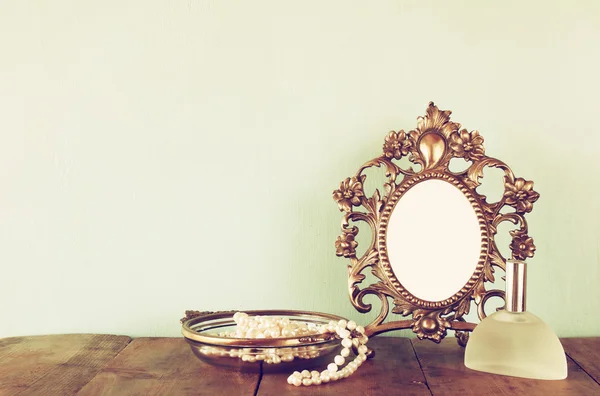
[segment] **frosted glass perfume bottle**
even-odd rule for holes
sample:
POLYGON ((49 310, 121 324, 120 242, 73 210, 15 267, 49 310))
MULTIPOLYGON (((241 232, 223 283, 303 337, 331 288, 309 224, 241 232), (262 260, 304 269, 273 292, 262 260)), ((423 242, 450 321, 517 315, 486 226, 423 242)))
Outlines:
POLYGON ((567 378, 567 363, 563 348, 559 340, 551 328, 538 317, 525 310, 526 274, 526 266, 525 262, 514 260, 508 260, 506 270, 506 309, 498 311, 486 317, 475 329, 470 336, 466 347, 464 363, 470 369, 496 374, 535 379, 556 380, 567 378))

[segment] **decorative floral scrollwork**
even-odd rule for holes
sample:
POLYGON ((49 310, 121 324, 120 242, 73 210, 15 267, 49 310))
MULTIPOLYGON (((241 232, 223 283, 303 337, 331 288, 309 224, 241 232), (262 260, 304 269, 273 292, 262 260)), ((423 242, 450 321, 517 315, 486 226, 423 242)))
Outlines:
POLYGON ((353 227, 350 229, 344 229, 342 235, 338 237, 335 244, 336 250, 336 255, 341 257, 342 256, 348 258, 356 256, 356 248, 359 242, 355 241, 355 237, 358 231, 358 227, 353 227))
POLYGON ((398 132, 392 131, 386 136, 385 141, 383 147, 384 154, 386 158, 399 160, 403 157, 408 155, 411 150, 413 143, 407 136, 405 132, 402 130, 398 132))
POLYGON ((530 212, 539 195, 533 188, 533 182, 515 177, 511 169, 502 161, 485 155, 484 140, 478 131, 468 131, 449 119, 452 112, 439 109, 431 102, 424 117, 417 117, 417 128, 408 132, 402 130, 389 132, 385 138, 381 155, 365 163, 354 176, 344 179, 333 193, 333 197, 343 214, 342 233, 335 242, 336 254, 350 260, 348 267, 348 285, 351 302, 359 312, 369 312, 373 307, 363 300, 368 294, 378 297, 381 303, 380 313, 366 328, 368 335, 409 327, 418 337, 440 342, 449 329, 454 330, 461 346, 468 341, 468 333, 477 325, 465 321, 463 316, 469 313, 472 301, 476 304, 479 318, 485 317, 484 304, 492 297, 504 298, 504 290, 486 288, 486 284, 495 280, 495 269, 505 270, 505 261, 498 249, 494 238, 500 223, 509 222, 519 227, 509 232, 513 239, 510 245, 513 258, 521 260, 533 257, 535 249, 524 215, 530 212), (396 203, 411 186, 431 178, 444 180, 460 189, 472 205, 480 224, 482 236, 481 256, 475 271, 465 286, 453 296, 443 301, 424 301, 417 298, 404 288, 391 269, 387 252, 386 237, 387 223, 396 203), (491 203, 476 191, 485 167, 495 167, 503 170, 505 191, 499 202, 491 203), (368 198, 362 189, 367 176, 362 173, 368 168, 385 166, 387 181, 383 184, 385 195, 381 195, 378 189, 368 198), (364 253, 357 257, 358 243, 355 239, 361 224, 370 227, 373 236, 364 253), (448 169, 451 158, 462 158, 470 164, 464 171, 456 173, 448 169), (405 169, 394 162, 407 156, 410 162, 421 165, 421 170, 405 169), (363 286, 367 267, 378 280, 375 284, 363 286), (404 320, 384 322, 390 311, 411 318, 404 320), (514 208, 514 212, 500 213, 501 208, 514 208), (388 299, 394 301, 391 308, 388 299))
POLYGON ((505 187, 506 189, 504 195, 505 203, 516 208, 517 213, 522 213, 520 214, 531 212, 533 203, 537 201, 539 197, 539 194, 533 190, 533 181, 527 181, 522 178, 518 178, 513 182, 506 177, 505 178, 505 187))
POLYGON ((347 178, 340 183, 339 189, 334 191, 333 196, 339 207, 340 211, 352 212, 352 206, 360 206, 362 201, 361 201, 364 196, 363 187, 363 182, 366 176, 347 178))
POLYGON ((436 342, 440 342, 446 335, 447 329, 451 327, 450 321, 441 316, 439 311, 428 311, 419 309, 413 312, 413 320, 412 331, 416 334, 419 339, 430 339, 436 342))
POLYGON ((533 257, 536 249, 533 239, 527 235, 527 233, 522 230, 514 230, 509 232, 513 238, 510 247, 514 259, 523 260, 533 257))
POLYGON ((469 132, 463 129, 459 132, 453 133, 450 137, 450 147, 455 157, 462 158, 472 161, 479 159, 484 156, 484 148, 483 144, 484 140, 482 136, 480 136, 478 131, 469 132))
POLYGON ((432 132, 440 134, 448 138, 454 132, 459 130, 461 126, 460 124, 449 120, 452 112, 448 110, 439 110, 437 106, 435 106, 433 102, 431 102, 426 110, 426 115, 417 117, 417 128, 411 132, 411 136, 416 137, 432 132))

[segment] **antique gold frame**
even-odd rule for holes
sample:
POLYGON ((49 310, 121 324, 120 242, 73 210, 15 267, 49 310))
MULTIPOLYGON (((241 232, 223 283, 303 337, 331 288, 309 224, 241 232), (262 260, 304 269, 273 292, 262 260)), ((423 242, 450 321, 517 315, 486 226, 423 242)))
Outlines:
POLYGON ((512 259, 524 260, 533 256, 535 251, 533 240, 528 234, 528 226, 524 215, 532 210, 532 205, 540 196, 533 189, 533 182, 515 176, 510 168, 502 161, 485 155, 482 136, 478 132, 462 129, 460 124, 450 121, 450 111, 439 110, 431 101, 424 117, 419 117, 416 129, 409 131, 389 132, 383 145, 383 154, 362 165, 354 176, 344 179, 332 195, 343 214, 342 233, 336 240, 336 254, 349 259, 348 282, 350 301, 359 312, 367 313, 373 306, 362 301, 366 295, 374 295, 381 300, 381 312, 365 329, 369 336, 392 330, 411 328, 418 338, 440 342, 446 335, 448 329, 454 330, 460 344, 464 346, 468 339, 468 332, 475 328, 475 323, 466 322, 463 316, 469 313, 472 300, 477 306, 479 320, 485 317, 485 303, 492 297, 505 298, 504 291, 499 289, 486 290, 486 282, 494 282, 495 267, 505 271, 505 259, 496 246, 495 237, 499 223, 507 221, 519 226, 510 232, 512 239, 510 246, 512 259), (396 204, 412 186, 429 179, 440 179, 452 184, 464 194, 471 204, 477 216, 482 236, 481 253, 471 279, 456 293, 444 301, 427 301, 419 299, 405 289, 392 270, 387 254, 387 224, 396 204), (495 167, 504 171, 504 194, 498 202, 488 203, 485 196, 476 191, 485 167, 495 167), (363 185, 367 177, 363 172, 368 168, 385 166, 387 180, 383 186, 386 193, 382 196, 377 188, 370 198, 365 195, 363 185), (364 254, 357 258, 357 237, 360 222, 366 223, 371 228, 372 240, 364 254), (449 169, 451 158, 462 158, 470 163, 464 171, 454 172, 449 169), (390 298, 393 302, 392 314, 412 315, 411 319, 384 322, 390 311, 390 298), (361 288, 367 267, 379 281, 361 288), (411 167, 404 169, 396 161, 405 157, 420 168, 417 172, 411 167))

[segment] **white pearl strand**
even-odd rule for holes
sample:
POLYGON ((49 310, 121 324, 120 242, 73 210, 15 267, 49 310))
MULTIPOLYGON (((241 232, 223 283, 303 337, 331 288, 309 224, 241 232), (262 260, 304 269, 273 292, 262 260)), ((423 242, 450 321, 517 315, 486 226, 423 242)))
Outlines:
POLYGON ((303 370, 302 372, 295 371, 287 380, 288 384, 296 386, 305 386, 318 385, 346 378, 355 372, 361 364, 367 360, 366 354, 368 350, 366 345, 368 338, 364 333, 365 331, 363 327, 358 325, 353 321, 340 320, 339 322, 330 322, 327 326, 327 330, 335 333, 342 338, 342 349, 339 355, 334 358, 334 362, 329 364, 323 372, 303 370), (350 349, 353 345, 357 346, 358 356, 341 369, 350 353, 350 349), (352 331, 358 333, 359 337, 353 337, 352 331))
MULTIPOLYGON (((339 355, 335 356, 334 361, 327 366, 327 370, 321 372, 304 370, 302 372, 296 371, 288 377, 287 381, 290 385, 299 386, 317 385, 346 378, 356 371, 361 364, 366 361, 367 345, 368 338, 365 334, 365 329, 352 321, 341 320, 338 322, 332 321, 327 324, 319 325, 294 321, 285 318, 270 316, 257 316, 251 317, 243 312, 237 312, 232 316, 237 326, 235 331, 218 334, 223 337, 252 338, 270 338, 293 337, 329 333, 336 333, 341 339, 342 350, 339 355), (357 349, 358 356, 344 367, 340 369, 346 362, 346 358, 350 355, 350 350, 354 345, 357 349)), ((295 356, 307 359, 317 357, 320 352, 308 348, 308 353, 297 354, 286 356, 268 355, 264 360, 268 363, 279 363, 283 361, 291 361, 295 356)), ((234 355, 245 361, 263 360, 242 353, 234 355)))
POLYGON ((250 316, 243 312, 237 312, 232 316, 237 326, 235 331, 229 332, 219 333, 219 336, 224 337, 249 338, 270 338, 293 337, 318 334, 324 328, 313 323, 307 323, 294 321, 290 321, 289 318, 270 316, 250 316))
MULTIPOLYGON (((236 327, 235 331, 218 333, 219 337, 242 338, 256 338, 261 339, 266 338, 297 337, 320 334, 326 332, 326 328, 312 323, 292 321, 285 317, 265 316, 251 316, 243 312, 236 312, 233 316, 236 327)), ((310 359, 320 356, 320 351, 315 345, 310 346, 289 348, 270 348, 259 354, 254 353, 252 348, 231 349, 227 352, 217 348, 205 346, 201 348, 200 352, 206 355, 227 356, 240 359, 243 361, 252 363, 258 361, 263 361, 268 364, 278 364, 282 362, 292 362, 295 358, 310 359)))

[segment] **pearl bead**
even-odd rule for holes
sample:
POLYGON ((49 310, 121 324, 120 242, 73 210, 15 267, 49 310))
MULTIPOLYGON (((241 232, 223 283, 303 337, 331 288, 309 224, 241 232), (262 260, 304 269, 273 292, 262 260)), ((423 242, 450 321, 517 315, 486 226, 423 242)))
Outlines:
POLYGON ((334 373, 338 370, 338 366, 334 363, 330 363, 327 367, 327 368, 330 372, 334 373))
POLYGON ((358 348, 358 353, 361 354, 366 354, 368 350, 369 349, 365 346, 367 345, 360 345, 358 348))
POLYGON ((342 356, 340 355, 336 355, 334 359, 334 363, 338 366, 342 366, 345 362, 345 358, 342 356))
POLYGON ((350 353, 350 349, 346 347, 341 350, 340 355, 343 357, 348 357, 350 353))
POLYGON ((312 379, 312 383, 315 385, 320 385, 322 381, 320 377, 316 376, 318 377, 313 377, 312 379))
POLYGON ((352 330, 351 331, 356 329, 357 325, 355 321, 350 320, 350 321, 347 322, 347 326, 348 330, 352 330))
POLYGON ((309 378, 305 378, 302 380, 302 384, 305 386, 309 386, 312 385, 312 380, 309 378))
POLYGON ((256 338, 256 337, 258 334, 258 330, 254 328, 250 328, 247 332, 246 331, 245 338, 256 338))
POLYGON ((368 337, 365 335, 364 335, 359 338, 359 343, 364 344, 366 344, 368 341, 368 337))
POLYGON ((344 348, 348 348, 352 347, 352 341, 353 340, 345 338, 347 339, 343 339, 341 343, 344 348))
POLYGON ((346 328, 347 325, 347 321, 343 319, 341 320, 337 323, 337 326, 341 327, 339 328, 346 328))
POLYGON ((292 375, 290 375, 287 379, 288 384, 292 385, 293 383, 293 381, 295 377, 292 375))
POLYGON ((281 331, 281 335, 284 337, 292 337, 295 331, 294 330, 291 326, 285 326, 281 331))
POLYGON ((320 376, 322 383, 328 383, 330 380, 330 376, 329 374, 325 375, 321 374, 323 375, 320 376))
POLYGON ((248 314, 243 312, 236 312, 233 316, 234 321, 238 322, 241 318, 247 318, 248 316, 248 314))
POLYGON ((298 387, 299 386, 302 384, 302 380, 298 378, 294 378, 292 383, 293 385, 298 387))
POLYGON ((345 329, 339 329, 337 333, 338 333, 339 336, 345 339, 345 338, 349 338, 351 334, 349 330, 345 329))
POLYGON ((310 378, 311 376, 310 372, 307 370, 303 370, 301 373, 303 378, 310 378))
POLYGON ((321 374, 318 371, 314 370, 310 372, 312 378, 313 377, 318 376, 321 374))
POLYGON ((357 326, 356 329, 356 331, 362 334, 366 333, 365 332, 365 330, 363 326, 357 326))

